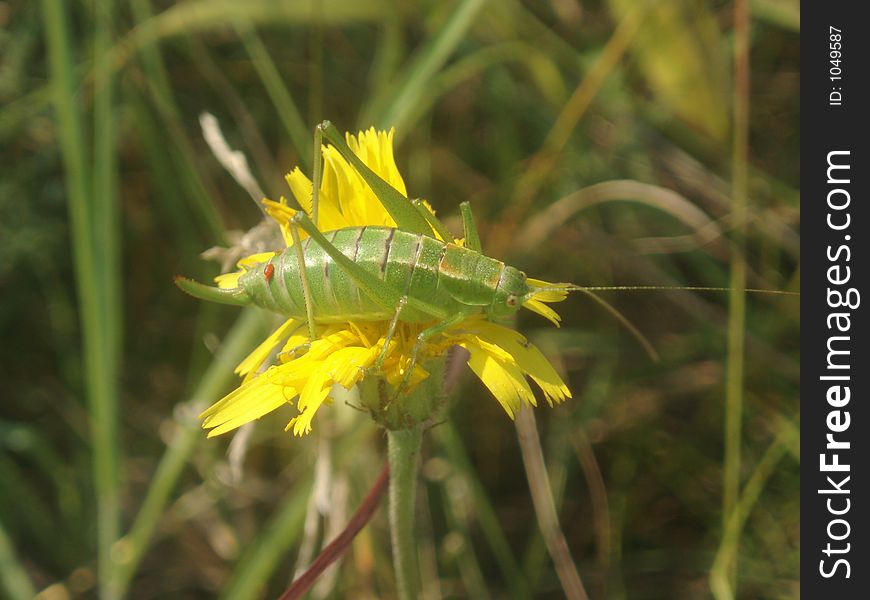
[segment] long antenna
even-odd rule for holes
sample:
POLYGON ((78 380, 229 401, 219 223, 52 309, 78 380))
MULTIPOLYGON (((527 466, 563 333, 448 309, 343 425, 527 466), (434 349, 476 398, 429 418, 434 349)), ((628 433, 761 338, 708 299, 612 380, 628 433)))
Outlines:
MULTIPOLYGON (((595 292, 604 291, 718 291, 722 292, 731 290, 725 287, 705 286, 661 286, 653 285, 631 286, 583 286, 571 285, 546 288, 539 288, 543 291, 557 291, 561 290, 570 291, 595 292)), ((801 292, 754 288, 745 288, 744 291, 752 293, 799 297, 801 292)))
MULTIPOLYGON (((654 285, 632 286, 580 286, 572 284, 556 284, 551 286, 535 287, 535 292, 548 291, 578 291, 584 293, 606 310, 621 324, 626 328, 645 350, 654 362, 659 362, 659 355, 649 339, 624 315, 610 303, 595 292, 606 291, 729 291, 730 288, 710 286, 658 286, 654 285)), ((746 288, 746 292, 763 294, 800 297, 800 292, 751 288, 746 288)))
POLYGON ((591 298, 606 310, 631 333, 646 351, 654 362, 658 363, 661 358, 650 341, 630 320, 611 304, 589 289, 587 288, 578 287, 577 290, 582 292, 591 298))

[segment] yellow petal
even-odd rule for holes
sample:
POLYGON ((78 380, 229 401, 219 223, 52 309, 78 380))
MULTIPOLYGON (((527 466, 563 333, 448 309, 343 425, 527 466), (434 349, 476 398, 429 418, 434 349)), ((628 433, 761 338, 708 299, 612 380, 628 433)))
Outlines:
POLYGON ((542 302, 546 302, 550 303, 564 301, 570 290, 557 288, 571 288, 573 284, 565 283, 552 283, 528 277, 527 282, 531 287, 546 288, 552 288, 537 292, 533 294, 532 299, 542 302))
POLYGON ((299 328, 304 324, 289 318, 269 336, 250 354, 236 367, 235 373, 244 376, 246 381, 257 371, 272 351, 295 327, 299 328))
MULTIPOLYGON (((289 229, 291 220, 297 211, 288 206, 286 199, 282 196, 279 203, 268 199, 263 199, 262 202, 265 211, 273 220, 277 222, 281 231, 282 237, 287 247, 292 246, 293 240, 289 229)), ((301 231, 300 238, 306 238, 308 235, 301 231)))
POLYGON ((238 279, 248 270, 271 259, 276 254, 273 252, 264 252, 247 256, 239 260, 236 265, 241 269, 234 272, 218 275, 213 279, 221 289, 230 289, 238 287, 238 279))
POLYGON ((293 388, 299 390, 303 388, 308 380, 321 366, 321 361, 313 360, 307 355, 306 355, 278 366, 276 370, 271 369, 259 377, 267 376, 272 384, 293 388))
POLYGON ((247 256, 238 261, 237 266, 247 269, 255 268, 258 265, 266 262, 275 256, 275 252, 261 252, 263 253, 258 253, 247 256))
POLYGON ((207 437, 210 438, 227 433, 245 424, 258 419, 287 403, 286 397, 288 390, 271 386, 268 391, 263 393, 251 406, 251 410, 244 414, 232 419, 229 419, 220 424, 204 425, 205 428, 214 427, 208 433, 207 437))
POLYGON ((332 385, 332 381, 324 364, 321 364, 308 378, 297 402, 297 406, 301 412, 308 410, 316 410, 327 396, 332 385))
POLYGON ((203 427, 210 429, 209 437, 222 434, 261 417, 288 402, 297 393, 293 389, 271 384, 268 378, 264 376, 259 376, 245 383, 202 413, 199 418, 204 419, 203 427))
POLYGON ((549 403, 560 402, 566 398, 571 397, 571 393, 551 364, 544 356, 537 347, 527 341, 525 337, 515 331, 492 322, 484 321, 475 326, 475 333, 478 338, 478 344, 492 354, 503 360, 505 359, 493 351, 487 344, 493 345, 511 356, 513 360, 505 362, 514 362, 521 371, 531 376, 534 381, 541 387, 549 403))
POLYGON ((291 420, 285 429, 285 431, 292 427, 294 435, 301 436, 311 432, 311 422, 318 409, 326 399, 331 388, 331 384, 325 374, 319 373, 309 378, 303 390, 299 400, 300 415, 291 420))
POLYGON ((542 390, 549 405, 551 406, 555 403, 557 404, 572 396, 569 388, 560 380, 558 384, 554 384, 548 381, 540 379, 531 375, 530 376, 542 390))
POLYGON ((386 360, 384 365, 386 372, 385 377, 388 383, 396 388, 405 383, 405 393, 410 393, 424 380, 429 377, 429 372, 417 363, 407 382, 405 382, 405 375, 409 361, 406 357, 402 357, 398 360, 394 359, 388 362, 386 360))
POLYGON ((302 350, 306 350, 306 346, 309 342, 309 338, 307 332, 307 327, 298 331, 289 337, 279 353, 277 358, 279 362, 286 363, 297 359, 303 354, 302 350))
POLYGON ((522 374, 516 366, 509 365, 499 360, 475 344, 464 344, 470 353, 468 365, 495 397, 512 419, 524 403, 536 404, 535 398, 522 374))
POLYGON ((523 303, 524 307, 546 318, 559 328, 561 317, 557 312, 542 302, 535 299, 531 299, 523 303))
POLYGON ((285 180, 293 195, 299 205, 304 211, 310 215, 312 211, 312 183, 310 179, 302 173, 298 166, 293 171, 285 176, 285 180))
POLYGON ((245 272, 241 270, 219 275, 214 278, 214 280, 218 285, 219 288, 226 289, 230 289, 237 288, 239 279, 245 272))
POLYGON ((370 149, 376 151, 378 155, 378 174, 383 178, 401 193, 407 197, 407 193, 405 183, 396 165, 394 157, 393 139, 396 130, 392 127, 388 132, 380 131, 376 133, 373 127, 368 132, 366 142, 370 149))
POLYGON ((331 355, 327 360, 328 367, 332 381, 341 385, 348 390, 352 387, 365 375, 364 369, 372 365, 376 359, 379 352, 378 348, 368 348, 356 346, 351 346, 338 351, 331 355))

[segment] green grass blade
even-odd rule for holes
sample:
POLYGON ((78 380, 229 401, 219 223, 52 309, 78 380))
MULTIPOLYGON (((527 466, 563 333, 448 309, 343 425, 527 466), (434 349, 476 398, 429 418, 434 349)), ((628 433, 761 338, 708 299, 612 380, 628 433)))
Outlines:
POLYGON ((99 274, 98 287, 100 311, 93 335, 100 337, 100 359, 94 379, 98 379, 102 391, 92 415, 93 426, 96 430, 95 459, 103 484, 104 503, 99 518, 98 549, 101 568, 98 574, 101 591, 107 599, 119 597, 109 584, 116 566, 111 551, 120 534, 120 467, 123 457, 118 438, 119 384, 120 357, 122 353, 122 314, 120 222, 117 189, 117 152, 114 107, 115 82, 109 57, 113 9, 112 0, 101 0, 94 5, 95 17, 94 54, 95 58, 94 87, 94 134, 92 214, 91 219, 94 226, 93 262, 99 274))
MULTIPOLYGON (((220 213, 215 207, 216 190, 202 175, 197 163, 197 153, 186 135, 180 114, 159 49, 155 44, 147 43, 141 46, 142 65, 146 75, 145 85, 163 122, 162 127, 167 130, 175 146, 167 149, 176 155, 172 161, 178 164, 180 181, 178 186, 185 189, 193 210, 208 230, 212 240, 222 244, 226 228, 220 213)), ((132 4, 133 15, 138 23, 151 22, 151 7, 146 0, 135 0, 132 4)))
POLYGON ((402 37, 402 19, 399 11, 386 11, 380 22, 381 31, 368 76, 368 88, 374 90, 386 89, 398 68, 405 53, 405 49, 402 37))
POLYGON ((529 43, 521 42, 505 42, 500 44, 490 45, 470 53, 448 65, 433 77, 425 95, 420 96, 416 104, 403 117, 402 131, 408 132, 417 128, 420 120, 447 95, 462 84, 482 76, 498 67, 507 66, 514 63, 525 68, 539 90, 553 105, 560 105, 564 102, 565 86, 560 73, 547 53, 529 43))
POLYGON ((394 94, 390 89, 373 102, 368 110, 364 112, 365 122, 375 122, 380 129, 395 126, 399 133, 405 129, 406 120, 429 90, 432 79, 444 65, 462 40, 487 0, 462 0, 441 28, 414 57, 406 69, 394 94))
POLYGON ((738 541, 742 530, 754 506, 760 497, 766 483, 774 472, 778 463, 789 453, 791 447, 799 444, 800 437, 799 430, 785 421, 776 437, 758 463, 743 489, 728 518, 721 542, 715 556, 709 577, 710 586, 714 596, 718 599, 727 599, 735 597, 731 573, 732 565, 739 547, 738 541))
MULTIPOLYGON (((73 79, 73 52, 65 8, 59 0, 43 0, 43 17, 61 152, 65 171, 82 334, 87 399, 90 409, 94 480, 96 492, 99 577, 102 584, 112 569, 111 547, 118 538, 120 525, 119 458, 116 429, 118 353, 118 292, 111 290, 110 275, 105 268, 118 257, 105 257, 119 252, 116 246, 100 247, 101 242, 112 244, 116 236, 111 198, 92 199, 93 186, 87 170, 89 163, 83 130, 83 118, 76 101, 77 84, 73 79)), ((112 145, 112 135, 108 115, 111 105, 111 96, 104 84, 97 97, 101 144, 112 145)), ((114 177, 111 164, 99 173, 100 191, 104 193, 114 177)), ((105 84, 106 64, 101 61, 98 80, 105 84)), ((98 49, 108 45, 108 39, 103 37, 98 49)), ((97 35, 98 40, 107 33, 97 35)))
POLYGON ((135 134, 150 171, 153 175, 155 188, 154 201, 155 212, 167 225, 166 229, 171 240, 181 256, 190 261, 196 260, 202 249, 195 218, 185 205, 177 201, 178 191, 176 184, 177 179, 171 154, 167 153, 160 126, 146 100, 134 92, 127 102, 130 118, 134 125, 135 134))
POLYGON ((312 136, 309 128, 307 128, 295 101, 289 91, 267 49, 253 27, 239 26, 236 29, 255 68, 276 110, 280 121, 298 153, 298 159, 304 171, 309 171, 311 167, 312 145, 312 136))
POLYGON ((191 35, 207 31, 224 30, 228 24, 281 25, 310 25, 316 17, 322 20, 323 26, 375 21, 381 18, 386 8, 382 0, 363 2, 355 0, 326 0, 295 2, 276 2, 272 0, 249 0, 245 3, 234 0, 195 0, 176 4, 145 21, 140 23, 112 49, 115 69, 123 69, 142 47, 179 35, 191 35))

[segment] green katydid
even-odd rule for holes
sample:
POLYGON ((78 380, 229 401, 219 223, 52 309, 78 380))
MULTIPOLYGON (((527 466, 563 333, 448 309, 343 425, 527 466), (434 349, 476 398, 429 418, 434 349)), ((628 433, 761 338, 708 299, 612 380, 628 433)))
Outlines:
POLYGON ((374 368, 379 368, 385 358, 386 350, 399 322, 429 325, 418 334, 405 375, 405 383, 413 370, 419 350, 426 341, 458 324, 470 316, 482 313, 491 320, 500 320, 510 316, 535 295, 549 291, 583 291, 613 313, 655 355, 640 333, 593 291, 646 288, 587 287, 565 284, 549 287, 542 282, 527 279, 524 273, 482 253, 480 240, 468 202, 460 204, 465 243, 460 247, 437 217, 418 201, 411 201, 369 168, 351 149, 329 120, 316 127, 311 217, 298 211, 289 226, 294 245, 244 273, 234 289, 215 288, 179 276, 175 281, 182 290, 198 298, 234 305, 252 304, 308 323, 310 340, 315 339, 315 325, 349 321, 389 321, 385 342, 374 368), (323 232, 318 229, 318 203, 322 174, 321 142, 324 135, 361 176, 396 223, 397 228, 368 226, 352 227, 323 232), (310 237, 302 242, 299 229, 310 237))
MULTIPOLYGON (((237 288, 221 289, 180 277, 175 282, 185 292, 202 299, 237 305, 253 304, 308 323, 310 339, 315 339, 314 325, 350 321, 390 321, 385 349, 399 322, 432 324, 420 332, 411 355, 407 374, 412 371, 420 347, 433 336, 448 329, 474 314, 481 313, 492 319, 502 319, 516 312, 525 301, 545 289, 529 282, 523 272, 481 253, 480 238, 467 202, 461 206, 465 245, 459 246, 435 215, 420 203, 411 201, 377 175, 356 156, 333 125, 327 121, 317 127, 315 138, 316 149, 311 218, 302 212, 296 214, 290 227, 295 244, 240 276, 237 288), (316 226, 321 173, 319 150, 323 135, 331 142, 367 183, 396 223, 396 228, 367 226, 346 228, 323 233, 316 226), (309 235, 308 240, 300 241, 299 228, 309 235)), ((376 368, 383 360, 385 351, 376 363, 376 368)))

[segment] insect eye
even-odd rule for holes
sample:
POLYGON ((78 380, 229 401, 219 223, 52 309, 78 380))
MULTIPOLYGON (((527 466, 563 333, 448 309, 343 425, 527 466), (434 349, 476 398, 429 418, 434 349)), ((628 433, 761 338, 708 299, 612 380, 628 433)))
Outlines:
POLYGON ((507 306, 512 307, 516 306, 517 302, 517 297, 514 295, 509 295, 506 301, 507 306))

